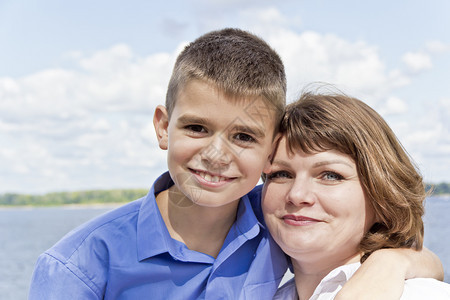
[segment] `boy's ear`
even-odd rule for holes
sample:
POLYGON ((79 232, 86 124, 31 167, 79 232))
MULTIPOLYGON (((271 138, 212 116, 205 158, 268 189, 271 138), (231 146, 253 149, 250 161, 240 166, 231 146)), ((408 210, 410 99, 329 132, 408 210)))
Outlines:
POLYGON ((155 110, 153 121, 154 126, 156 135, 158 140, 159 147, 164 150, 168 150, 168 128, 169 120, 167 111, 165 107, 161 105, 158 105, 155 110))

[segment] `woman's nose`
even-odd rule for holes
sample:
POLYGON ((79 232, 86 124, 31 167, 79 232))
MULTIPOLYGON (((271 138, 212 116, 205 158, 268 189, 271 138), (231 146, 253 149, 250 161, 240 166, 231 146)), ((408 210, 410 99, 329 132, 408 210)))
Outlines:
POLYGON ((296 206, 305 205, 312 205, 316 200, 316 195, 314 189, 314 183, 310 180, 306 178, 299 178, 297 177, 294 182, 287 196, 287 201, 296 206))

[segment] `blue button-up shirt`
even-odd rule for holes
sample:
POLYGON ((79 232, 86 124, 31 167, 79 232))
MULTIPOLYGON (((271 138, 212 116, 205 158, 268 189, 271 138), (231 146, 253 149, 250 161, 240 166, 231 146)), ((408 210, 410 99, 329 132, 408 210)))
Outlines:
POLYGON ((188 249, 185 244, 171 238, 156 204, 155 195, 168 188, 173 184, 168 173, 164 173, 155 183, 147 196, 109 212, 85 224, 71 232, 54 246, 39 257, 33 276, 29 296, 29 300, 40 299, 271 299, 286 269, 286 258, 267 233, 263 224, 260 203, 261 188, 257 188, 240 200, 236 220, 229 232, 217 258, 188 249))

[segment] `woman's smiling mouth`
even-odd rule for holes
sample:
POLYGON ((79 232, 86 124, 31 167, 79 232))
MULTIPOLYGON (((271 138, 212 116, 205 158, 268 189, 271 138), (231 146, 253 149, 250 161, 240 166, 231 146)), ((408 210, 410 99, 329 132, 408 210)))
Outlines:
POLYGON ((286 215, 285 214, 282 218, 284 222, 285 223, 289 225, 298 226, 302 226, 315 224, 322 221, 313 218, 302 216, 298 216, 290 214, 286 215))

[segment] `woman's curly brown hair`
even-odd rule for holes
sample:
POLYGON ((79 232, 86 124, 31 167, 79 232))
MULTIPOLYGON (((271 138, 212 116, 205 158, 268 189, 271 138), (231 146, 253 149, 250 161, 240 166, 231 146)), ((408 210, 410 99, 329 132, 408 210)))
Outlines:
POLYGON ((414 164, 389 126, 377 112, 360 100, 341 94, 330 95, 322 94, 304 93, 299 100, 287 106, 285 115, 280 128, 282 134, 286 137, 289 150, 295 153, 297 148, 306 153, 335 149, 352 157, 355 161, 359 177, 366 195, 373 207, 378 220, 361 240, 360 249, 363 253, 362 262, 373 252, 378 249, 385 248, 411 247, 417 249, 422 249, 424 229, 422 218, 426 194, 422 178, 414 164))

